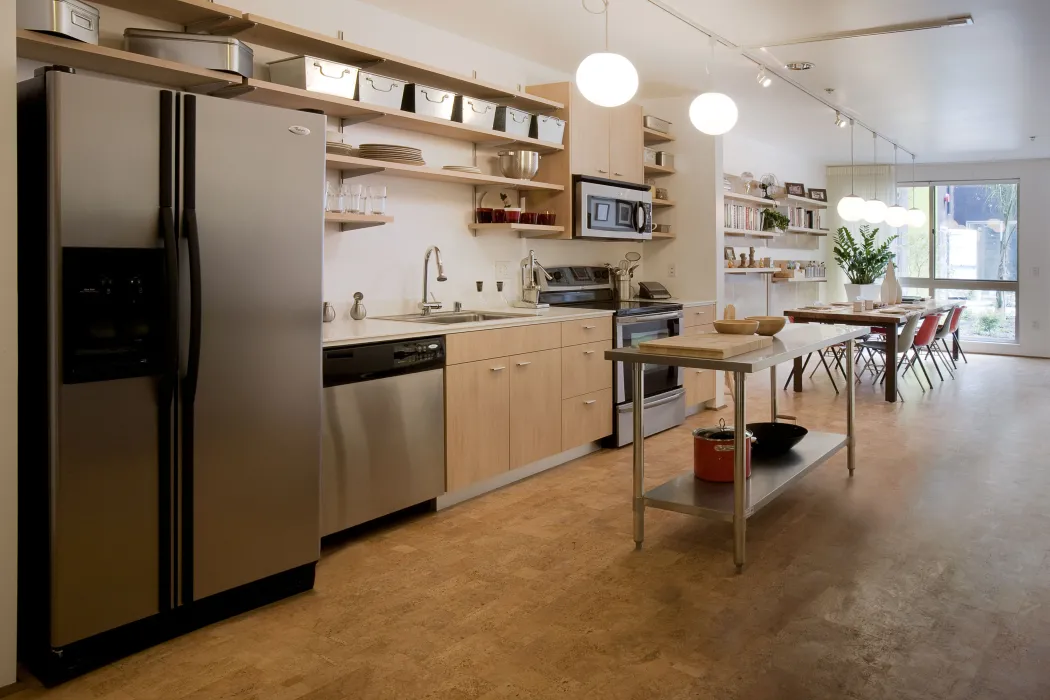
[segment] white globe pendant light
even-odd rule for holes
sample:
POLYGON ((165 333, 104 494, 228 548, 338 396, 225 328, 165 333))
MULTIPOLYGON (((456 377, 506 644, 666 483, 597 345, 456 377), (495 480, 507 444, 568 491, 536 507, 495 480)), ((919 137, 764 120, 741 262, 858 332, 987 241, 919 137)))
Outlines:
MULTIPOLYGON (((895 228, 903 227, 907 222, 908 216, 907 210, 899 204, 899 191, 895 196, 895 203, 886 210, 885 215, 885 220, 888 226, 895 228)), ((897 164, 897 155, 898 147, 894 144, 894 179, 896 182, 897 164)))
POLYGON ((585 10, 593 14, 605 14, 605 51, 591 54, 582 61, 576 72, 576 83, 580 93, 589 101, 601 107, 617 107, 630 101, 636 93, 639 85, 639 76, 633 64, 624 56, 608 51, 608 0, 601 0, 603 6, 601 12, 594 12, 587 7, 586 0, 581 0, 585 10))
POLYGON ((704 133, 713 136, 722 135, 730 131, 736 124, 739 114, 738 109, 734 101, 724 93, 710 92, 705 92, 694 99, 689 108, 689 118, 695 128, 704 133))
MULTIPOLYGON (((921 210, 913 206, 907 212, 907 225, 914 228, 923 227, 926 223, 926 214, 921 210)), ((913 153, 912 157, 913 165, 913 175, 912 180, 914 193, 915 171, 915 157, 913 153)))
POLYGON ((854 147, 854 120, 849 119, 851 143, 851 194, 841 199, 837 205, 837 211, 840 218, 844 221, 850 223, 858 221, 862 218, 864 211, 864 200, 855 194, 855 170, 854 147))
POLYGON ((878 199, 877 168, 877 134, 873 133, 873 168, 872 179, 874 198, 865 202, 864 209, 863 220, 870 224, 878 224, 884 221, 887 208, 886 204, 878 199))

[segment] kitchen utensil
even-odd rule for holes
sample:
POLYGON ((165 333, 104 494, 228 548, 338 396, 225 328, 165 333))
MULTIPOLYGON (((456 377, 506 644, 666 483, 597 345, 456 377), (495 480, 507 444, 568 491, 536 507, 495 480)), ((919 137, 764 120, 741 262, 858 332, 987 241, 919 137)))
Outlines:
POLYGON ((530 137, 546 142, 555 143, 559 145, 563 143, 565 125, 565 121, 556 117, 547 115, 534 115, 530 127, 530 137))
POLYGON ((401 108, 405 111, 451 121, 456 99, 456 93, 416 83, 410 83, 405 86, 403 101, 401 108))
POLYGON ((99 26, 99 10, 90 4, 76 0, 18 0, 16 8, 16 24, 18 28, 50 34, 97 45, 99 26))
POLYGON ((713 322, 716 331, 721 334, 742 335, 752 335, 756 333, 759 326, 759 322, 754 320, 717 320, 713 322))
MULTIPOLYGON (((694 447, 694 476, 699 479, 712 482, 729 483, 734 482, 735 450, 735 431, 733 427, 727 427, 721 418, 719 428, 699 428, 693 431, 694 447)), ((750 430, 745 430, 745 474, 747 479, 751 476, 752 434, 750 430)))
POLYGON ((630 279, 625 270, 621 269, 616 271, 615 280, 617 298, 622 301, 628 300, 632 297, 630 279))
POLYGON ((354 300, 355 300, 350 312, 351 318, 355 320, 363 320, 367 315, 367 310, 363 304, 361 303, 364 298, 362 293, 356 292, 353 296, 354 300))
POLYGON ((510 107, 504 106, 498 106, 493 128, 497 131, 502 131, 514 136, 528 137, 531 128, 532 114, 527 112, 510 107))
POLYGON ((649 341, 644 341, 638 345, 644 352, 707 359, 725 359, 749 352, 766 348, 773 344, 773 338, 754 335, 749 336, 731 335, 723 335, 715 333, 703 333, 698 335, 688 336, 676 336, 649 341))
POLYGON ((327 302, 323 302, 323 323, 330 323, 335 320, 337 315, 334 307, 331 303, 327 302))
POLYGON ((785 316, 749 316, 744 320, 758 321, 758 326, 757 333, 761 336, 774 336, 784 328, 787 320, 785 316))
POLYGON ((747 423, 747 430, 754 435, 752 454, 757 458, 769 458, 779 456, 789 451, 803 439, 809 432, 806 428, 794 424, 779 422, 747 423))
POLYGON ((494 103, 462 95, 457 95, 454 103, 452 120, 457 122, 485 129, 492 130, 498 105, 494 103))
POLYGON ((358 100, 365 103, 380 105, 396 109, 401 109, 406 84, 402 81, 377 74, 364 71, 360 71, 358 77, 358 100))
POLYGON ((250 47, 237 39, 229 37, 134 28, 127 28, 124 33, 124 49, 130 52, 218 71, 234 73, 251 79, 254 74, 254 52, 250 47))
POLYGON ((359 68, 345 64, 309 56, 298 56, 269 63, 270 81, 277 83, 311 91, 339 96, 349 99, 355 99, 357 91, 359 68))
POLYGON ((644 127, 656 131, 666 134, 669 134, 672 123, 651 115, 646 115, 643 119, 644 127))
POLYGON ((624 255, 625 260, 633 263, 641 260, 641 254, 635 251, 630 251, 624 255))
POLYGON ((723 317, 726 320, 736 320, 736 309, 734 304, 730 304, 725 307, 723 317))
POLYGON ((537 174, 540 163, 540 154, 535 151, 514 150, 516 151, 500 151, 498 155, 501 174, 505 177, 515 179, 530 180, 537 174))
POLYGON ((674 154, 663 151, 658 151, 656 154, 656 164, 663 167, 672 168, 674 167, 674 154))

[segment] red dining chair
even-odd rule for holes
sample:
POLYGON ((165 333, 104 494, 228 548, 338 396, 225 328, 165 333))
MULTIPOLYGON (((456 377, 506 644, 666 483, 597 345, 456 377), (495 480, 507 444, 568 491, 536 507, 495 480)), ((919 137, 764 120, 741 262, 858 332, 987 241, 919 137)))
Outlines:
POLYGON ((932 361, 942 381, 943 377, 935 355, 930 351, 930 345, 934 342, 940 322, 939 315, 933 314, 924 318, 916 334, 912 344, 912 358, 911 363, 917 362, 931 389, 933 385, 919 352, 920 349, 926 349, 928 356, 932 361))
POLYGON ((960 307, 953 307, 946 315, 936 334, 935 339, 930 348, 942 356, 942 361, 948 370, 950 375, 954 378, 953 369, 957 369, 957 364, 947 344, 946 338, 952 334, 952 326, 958 328, 959 321, 957 317, 961 317, 962 311, 960 307))
MULTIPOLYGON (((901 379, 907 378, 907 369, 911 369, 924 394, 926 390, 913 363, 906 366, 902 374, 899 369, 904 365, 918 329, 920 318, 918 314, 912 314, 908 318, 897 337, 896 352, 901 358, 887 358, 887 342, 878 340, 864 340, 859 343, 857 361, 861 359, 862 353, 868 351, 872 365, 876 355, 880 355, 884 358, 881 368, 876 364, 873 369, 877 369, 872 384, 880 380, 885 381, 885 374, 888 366, 894 366, 896 371, 900 373, 901 379)), ((898 396, 903 403, 904 397, 898 385, 898 396)), ((892 327, 885 332, 897 332, 892 327)))

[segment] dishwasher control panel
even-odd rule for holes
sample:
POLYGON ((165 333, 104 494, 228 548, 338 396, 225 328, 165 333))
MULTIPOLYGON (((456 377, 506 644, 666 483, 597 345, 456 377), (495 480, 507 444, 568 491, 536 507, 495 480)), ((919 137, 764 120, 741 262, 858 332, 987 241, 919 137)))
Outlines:
POLYGON ((326 388, 387 377, 445 368, 445 345, 443 336, 327 349, 323 350, 323 384, 326 388))
POLYGON ((444 359, 444 347, 443 338, 430 338, 419 341, 406 342, 395 346, 394 353, 395 363, 399 366, 410 366, 422 362, 426 363, 444 359))

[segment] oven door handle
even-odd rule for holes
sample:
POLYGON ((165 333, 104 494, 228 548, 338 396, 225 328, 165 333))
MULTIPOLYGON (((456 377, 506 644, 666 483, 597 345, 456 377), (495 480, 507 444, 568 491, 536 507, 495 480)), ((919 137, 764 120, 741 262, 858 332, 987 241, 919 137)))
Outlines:
POLYGON ((684 319, 684 313, 681 311, 650 315, 645 315, 634 317, 616 317, 616 324, 621 326, 656 321, 677 319, 681 320, 684 319))
MULTIPOLYGON (((647 402, 642 405, 644 409, 653 408, 673 402, 685 395, 685 389, 680 389, 672 393, 651 402, 647 402)), ((633 411, 633 402, 631 402, 617 407, 618 413, 628 413, 633 411)))

